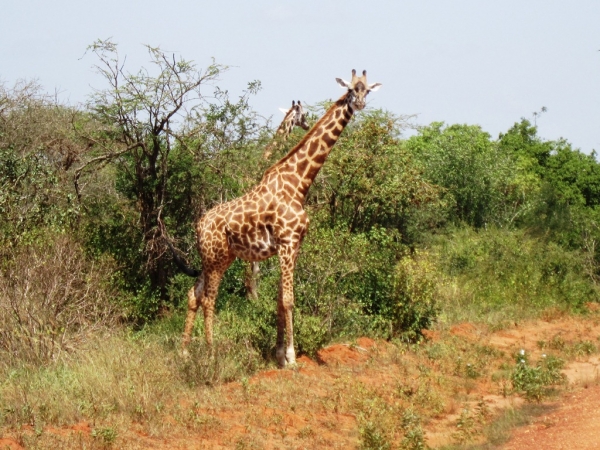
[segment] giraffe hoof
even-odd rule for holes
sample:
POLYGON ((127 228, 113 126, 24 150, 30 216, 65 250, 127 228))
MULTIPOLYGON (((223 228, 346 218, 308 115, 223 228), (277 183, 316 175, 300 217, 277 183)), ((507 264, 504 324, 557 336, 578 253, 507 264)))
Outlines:
POLYGON ((287 362, 285 368, 291 370, 295 370, 299 369, 299 366, 296 361, 292 361, 294 362, 287 362))

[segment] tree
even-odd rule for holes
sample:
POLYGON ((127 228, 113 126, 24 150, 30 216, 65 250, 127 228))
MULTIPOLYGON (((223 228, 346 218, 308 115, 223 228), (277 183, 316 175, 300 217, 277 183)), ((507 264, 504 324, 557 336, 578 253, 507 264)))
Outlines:
POLYGON ((502 224, 511 222, 524 208, 523 190, 526 183, 519 179, 520 172, 513 156, 500 150, 489 134, 483 131, 479 126, 455 125, 444 127, 444 123, 433 123, 429 126, 422 128, 417 136, 411 137, 407 142, 407 148, 412 152, 422 168, 425 178, 445 189, 449 205, 454 205, 450 210, 450 218, 455 222, 464 222, 475 227, 481 227, 493 223, 502 224))
POLYGON ((406 117, 397 117, 381 110, 367 111, 351 123, 340 138, 312 191, 309 206, 316 210, 316 219, 321 221, 332 227, 340 226, 352 232, 367 232, 374 227, 382 227, 400 231, 405 241, 409 238, 409 229, 415 212, 436 205, 439 200, 439 189, 426 181, 409 153, 404 149, 399 136, 405 125, 406 117))
POLYGON ((163 246, 159 244, 157 222, 169 198, 168 183, 170 172, 170 155, 177 143, 187 139, 194 131, 184 124, 206 103, 200 88, 218 79, 226 67, 213 62, 202 72, 192 62, 168 56, 158 48, 146 45, 154 71, 143 68, 134 74, 126 72, 117 52, 117 45, 108 40, 98 40, 88 48, 100 61, 96 67, 110 87, 94 92, 89 105, 90 110, 105 127, 85 136, 96 150, 75 172, 75 183, 79 199, 83 194, 82 176, 111 163, 117 170, 117 188, 132 204, 137 212, 139 220, 139 230, 142 242, 141 251, 152 291, 158 289, 161 299, 166 298, 167 278, 165 268, 166 259, 163 246))
POLYGON ((82 111, 60 104, 55 98, 43 93, 36 82, 18 81, 11 89, 0 83, 0 246, 3 250, 28 239, 27 235, 47 226, 59 231, 67 229, 75 223, 79 210, 72 187, 70 172, 74 164, 87 149, 87 141, 77 138, 74 127, 87 130, 90 124, 82 111))

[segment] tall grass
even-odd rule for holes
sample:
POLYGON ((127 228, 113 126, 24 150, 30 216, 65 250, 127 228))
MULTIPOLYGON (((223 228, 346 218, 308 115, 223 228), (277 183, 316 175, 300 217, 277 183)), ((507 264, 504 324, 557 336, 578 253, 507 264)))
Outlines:
POLYGON ((204 394, 198 387, 240 378, 253 372, 261 367, 259 358, 245 348, 230 341, 223 340, 217 343, 214 358, 203 343, 196 342, 190 347, 191 358, 182 358, 173 344, 176 340, 171 336, 166 338, 150 332, 136 334, 122 330, 98 336, 70 357, 46 366, 34 367, 23 365, 0 370, 0 379, 4 380, 0 387, 0 426, 17 428, 24 424, 40 427, 49 424, 57 425, 72 424, 84 419, 96 423, 117 425, 134 421, 153 429, 161 429, 165 415, 176 417, 182 414, 182 405, 192 405, 204 394))
POLYGON ((117 324, 118 308, 115 300, 116 292, 110 285, 111 272, 114 268, 106 261, 93 261, 85 257, 83 250, 73 239, 59 233, 46 232, 36 236, 30 244, 4 249, 7 259, 0 266, 0 367, 18 365, 22 363, 43 364, 59 358, 62 354, 72 352, 100 331, 117 324))
POLYGON ((493 326, 500 325, 504 322, 536 317, 543 311, 550 308, 573 312, 582 310, 585 302, 598 301, 599 293, 583 269, 583 258, 577 251, 567 250, 552 242, 528 235, 526 231, 493 228, 476 231, 464 228, 433 242, 432 248, 438 259, 438 264, 441 270, 439 282, 443 287, 441 297, 444 320, 448 322, 470 321, 485 322, 493 326))

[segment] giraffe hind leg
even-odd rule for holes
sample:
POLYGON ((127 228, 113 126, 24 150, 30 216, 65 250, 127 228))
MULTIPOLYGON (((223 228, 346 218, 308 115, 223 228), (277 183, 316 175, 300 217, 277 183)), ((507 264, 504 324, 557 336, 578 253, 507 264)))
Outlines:
POLYGON ((205 272, 205 284, 202 297, 200 299, 200 303, 203 309, 204 317, 204 325, 206 342, 209 348, 211 358, 214 357, 213 336, 213 321, 215 305, 219 287, 221 281, 224 273, 234 259, 236 257, 231 257, 217 269, 211 270, 205 272))
POLYGON ((185 323, 182 341, 182 354, 187 357, 189 354, 187 347, 190 343, 196 315, 198 309, 204 292, 204 274, 201 273, 193 287, 188 292, 188 308, 185 323))

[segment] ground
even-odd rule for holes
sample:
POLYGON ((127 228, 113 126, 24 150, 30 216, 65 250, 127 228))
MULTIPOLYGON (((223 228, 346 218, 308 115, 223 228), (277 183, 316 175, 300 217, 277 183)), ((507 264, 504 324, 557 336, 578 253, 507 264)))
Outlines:
MULTIPOLYGON (((182 413, 166 415, 159 426, 132 422, 128 432, 113 440, 92 423, 84 422, 61 428, 46 427, 41 433, 47 438, 35 445, 39 448, 121 448, 198 449, 266 449, 377 448, 377 443, 389 443, 388 449, 407 446, 408 430, 423 430, 426 444, 432 448, 486 444, 486 448, 519 449, 590 449, 600 447, 600 360, 597 349, 600 345, 600 317, 597 313, 584 318, 550 314, 545 320, 509 325, 498 331, 467 323, 427 332, 427 342, 415 348, 364 338, 323 348, 315 358, 300 356, 296 370, 266 370, 248 379, 213 387, 202 387, 203 399, 192 404, 183 401, 175 408, 182 413), (528 404, 521 394, 509 391, 504 373, 509 371, 515 355, 523 351, 531 361, 540 360, 546 353, 555 352, 568 361, 563 370, 567 381, 535 405, 535 413, 525 415, 519 426, 508 429, 503 437, 492 442, 483 429, 501 418, 506 411, 525 411, 528 404), (409 409, 418 412, 421 422, 410 424, 403 415, 409 409)), ((0 439, 0 448, 20 449, 35 432, 26 427, 0 439)))
POLYGON ((596 449, 600 448, 600 385, 596 385, 586 388, 580 388, 564 396, 557 402, 549 405, 547 412, 540 416, 529 425, 515 430, 511 439, 505 446, 505 450, 524 450, 543 449, 547 450, 596 449))

